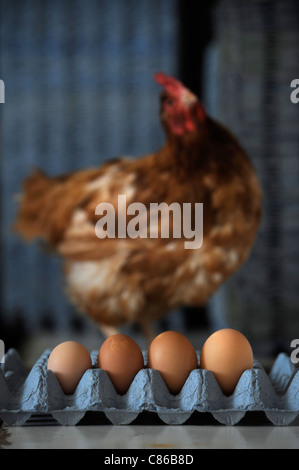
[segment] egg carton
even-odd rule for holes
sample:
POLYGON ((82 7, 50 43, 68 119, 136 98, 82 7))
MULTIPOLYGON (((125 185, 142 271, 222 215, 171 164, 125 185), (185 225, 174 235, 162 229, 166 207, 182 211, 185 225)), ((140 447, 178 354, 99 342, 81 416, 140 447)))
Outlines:
POLYGON ((139 371, 125 395, 118 395, 107 373, 97 367, 98 351, 91 351, 92 367, 84 373, 73 395, 65 395, 53 371, 47 370, 47 362, 51 350, 46 350, 28 373, 15 349, 10 349, 5 356, 5 363, 0 366, 0 418, 9 426, 22 426, 35 414, 45 414, 52 417, 62 425, 77 425, 87 412, 103 412, 112 424, 130 424, 142 411, 155 412, 164 423, 172 425, 185 423, 195 411, 211 413, 220 424, 233 425, 239 422, 248 411, 263 411, 273 425, 288 425, 299 415, 299 373, 286 354, 282 353, 278 355, 268 375, 259 362, 255 360, 253 368, 244 372, 231 396, 224 396, 212 372, 208 370, 195 369, 191 372, 179 394, 175 396, 170 394, 166 385, 158 371, 147 367, 147 355, 144 351, 145 368, 139 371))

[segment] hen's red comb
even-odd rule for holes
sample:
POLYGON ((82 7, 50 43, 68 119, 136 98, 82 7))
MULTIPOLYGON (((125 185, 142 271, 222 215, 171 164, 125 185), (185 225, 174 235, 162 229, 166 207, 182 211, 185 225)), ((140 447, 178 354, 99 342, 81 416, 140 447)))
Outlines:
MULTIPOLYGON (((204 109, 201 103, 197 100, 196 96, 192 93, 178 80, 170 76, 166 76, 163 72, 159 72, 154 75, 155 80, 158 84, 162 85, 169 94, 180 99, 184 94, 185 98, 185 103, 181 104, 185 108, 185 112, 188 112, 184 119, 185 121, 185 129, 189 131, 194 130, 194 123, 189 113, 190 104, 196 102, 195 113, 198 120, 202 122, 205 120, 206 114, 204 109)), ((175 133, 178 133, 177 129, 175 133)))
POLYGON ((185 89, 184 85, 179 81, 170 76, 166 76, 163 72, 159 72, 154 75, 154 77, 157 83, 164 87, 166 91, 176 94, 182 92, 183 89, 185 89))

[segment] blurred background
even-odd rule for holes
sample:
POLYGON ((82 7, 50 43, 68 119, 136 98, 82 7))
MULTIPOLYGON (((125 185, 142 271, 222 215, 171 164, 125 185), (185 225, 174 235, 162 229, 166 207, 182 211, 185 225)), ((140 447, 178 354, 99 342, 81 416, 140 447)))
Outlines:
POLYGON ((14 347, 21 351, 28 362, 35 361, 43 350, 64 339, 77 338, 91 348, 98 348, 101 337, 94 325, 76 312, 65 296, 60 259, 50 256, 36 244, 26 246, 11 230, 16 212, 15 196, 19 192, 24 179, 36 166, 53 175, 99 165, 105 160, 121 155, 142 155, 158 149, 164 140, 158 116, 160 91, 153 80, 153 73, 161 70, 180 79, 201 98, 210 115, 220 120, 236 134, 250 155, 258 173, 264 194, 264 213, 263 222, 249 260, 202 309, 185 308, 172 313, 157 325, 157 332, 164 329, 178 329, 188 334, 198 349, 211 331, 227 326, 240 329, 250 340, 258 357, 274 357, 280 350, 288 350, 291 340, 299 337, 299 106, 290 101, 290 82, 299 76, 299 3, 295 0, 221 0, 217 1, 147 0, 0 0, 0 77, 5 83, 5 104, 0 105, 1 160, 0 183, 1 210, 0 279, 1 294, 0 335, 7 348, 14 347))

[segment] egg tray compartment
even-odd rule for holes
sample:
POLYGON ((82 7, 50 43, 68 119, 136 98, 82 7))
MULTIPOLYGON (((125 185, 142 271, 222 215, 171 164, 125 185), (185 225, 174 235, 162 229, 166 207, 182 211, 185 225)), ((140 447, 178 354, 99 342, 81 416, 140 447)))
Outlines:
MULTIPOLYGON (((109 377, 104 370, 97 368, 97 359, 98 351, 91 351, 92 367, 84 373, 73 395, 65 395, 56 377, 52 371, 47 370, 47 361, 51 350, 44 352, 29 372, 25 368, 16 350, 10 349, 5 356, 5 363, 0 366, 0 418, 9 426, 22 426, 33 416, 40 414, 51 416, 62 425, 77 425, 87 412, 103 412, 113 425, 129 424, 143 411, 156 413, 165 424, 183 424, 195 412, 210 412, 219 423, 233 425, 239 422, 248 411, 264 411, 268 419, 275 425, 288 425, 299 415, 299 372, 291 362, 288 356, 282 353, 277 357, 268 375, 259 362, 255 360, 253 369, 247 370, 243 373, 232 395, 228 397, 223 394, 212 372, 206 370, 196 369, 191 372, 179 394, 175 396, 171 395, 158 371, 146 367, 137 373, 126 394, 118 395, 109 377)), ((143 352, 146 366, 147 362, 147 353, 143 352)))

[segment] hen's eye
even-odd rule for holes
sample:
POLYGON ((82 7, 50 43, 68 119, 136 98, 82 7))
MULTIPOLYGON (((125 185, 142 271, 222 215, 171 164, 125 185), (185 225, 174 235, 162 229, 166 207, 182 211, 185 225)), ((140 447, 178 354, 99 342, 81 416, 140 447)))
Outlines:
POLYGON ((167 99, 166 103, 168 107, 172 107, 174 103, 175 102, 171 99, 167 99))

